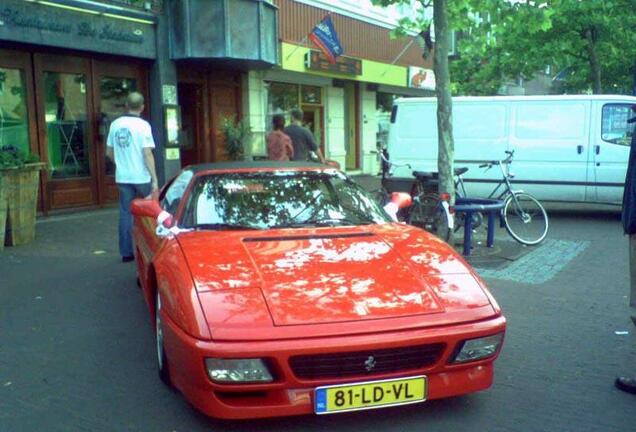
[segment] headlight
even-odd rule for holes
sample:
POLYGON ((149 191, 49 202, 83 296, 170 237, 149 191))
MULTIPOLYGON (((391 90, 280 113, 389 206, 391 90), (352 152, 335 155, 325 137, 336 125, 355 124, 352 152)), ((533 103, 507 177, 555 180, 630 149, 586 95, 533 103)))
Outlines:
POLYGON ((498 352, 503 340, 504 333, 500 333, 498 334, 481 338, 466 340, 462 344, 452 363, 460 363, 479 360, 492 356, 498 352))
POLYGON ((215 382, 222 383, 248 383, 271 382, 273 378, 266 365, 262 359, 229 359, 207 358, 205 362, 209 377, 215 382))

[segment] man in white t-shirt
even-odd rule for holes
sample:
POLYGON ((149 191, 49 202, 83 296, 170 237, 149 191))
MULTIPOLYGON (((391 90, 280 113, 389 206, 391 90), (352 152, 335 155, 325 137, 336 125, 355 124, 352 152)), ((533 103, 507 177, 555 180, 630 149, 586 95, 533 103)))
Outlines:
POLYGON ((116 168, 115 178, 119 193, 120 210, 119 225, 119 246, 122 262, 129 262, 134 260, 131 230, 132 226, 132 216, 130 212, 130 206, 133 199, 148 196, 158 188, 154 157, 152 151, 155 147, 150 124, 139 116, 144 109, 144 98, 139 92, 133 92, 128 95, 126 105, 128 113, 118 118, 111 123, 107 141, 107 156, 114 161, 116 168))

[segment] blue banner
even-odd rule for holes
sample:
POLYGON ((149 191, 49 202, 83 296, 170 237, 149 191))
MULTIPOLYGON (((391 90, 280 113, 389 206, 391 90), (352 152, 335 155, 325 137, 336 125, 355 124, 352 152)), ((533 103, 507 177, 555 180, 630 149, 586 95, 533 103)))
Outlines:
POLYGON ((336 57, 343 54, 343 50, 333 24, 331 17, 327 14, 314 28, 310 34, 309 37, 314 44, 321 50, 331 63, 336 63, 336 57))

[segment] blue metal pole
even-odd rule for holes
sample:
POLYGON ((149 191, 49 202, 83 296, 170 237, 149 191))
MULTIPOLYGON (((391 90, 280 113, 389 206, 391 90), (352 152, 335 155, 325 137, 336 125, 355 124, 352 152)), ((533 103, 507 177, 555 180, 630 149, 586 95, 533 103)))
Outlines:
POLYGON ((495 222, 495 218, 497 211, 495 210, 489 210, 488 212, 488 216, 487 239, 487 247, 493 247, 494 243, 495 222))
POLYGON ((472 211, 466 211, 464 221, 464 242, 463 255, 468 257, 471 253, 472 243, 472 211))

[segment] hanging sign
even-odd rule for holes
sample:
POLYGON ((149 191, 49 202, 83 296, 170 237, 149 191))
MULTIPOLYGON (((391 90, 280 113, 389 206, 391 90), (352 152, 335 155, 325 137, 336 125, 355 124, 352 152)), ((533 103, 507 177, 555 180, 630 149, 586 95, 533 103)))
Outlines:
POLYGON ((408 86, 414 88, 429 90, 435 90, 435 75, 433 70, 419 67, 409 66, 408 71, 408 86))
POLYGON ((340 56, 335 59, 335 63, 333 63, 319 51, 311 50, 305 55, 305 65, 306 69, 324 72, 330 72, 345 75, 362 75, 362 61, 354 58, 340 56))

